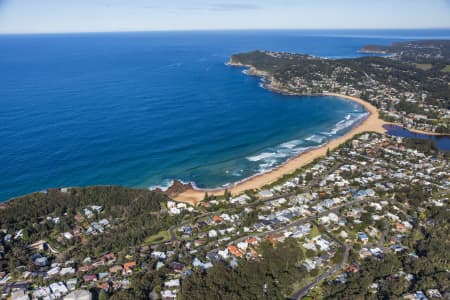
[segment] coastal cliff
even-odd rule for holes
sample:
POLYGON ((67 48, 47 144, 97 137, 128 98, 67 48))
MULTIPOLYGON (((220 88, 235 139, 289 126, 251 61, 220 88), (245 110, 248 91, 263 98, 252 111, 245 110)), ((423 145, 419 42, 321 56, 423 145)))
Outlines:
POLYGON ((226 65, 236 67, 244 67, 248 68, 243 72, 247 75, 261 78, 263 87, 271 91, 289 95, 299 95, 301 94, 290 89, 288 85, 277 79, 274 75, 267 71, 256 68, 253 64, 246 64, 241 62, 236 55, 233 55, 227 63, 226 65))

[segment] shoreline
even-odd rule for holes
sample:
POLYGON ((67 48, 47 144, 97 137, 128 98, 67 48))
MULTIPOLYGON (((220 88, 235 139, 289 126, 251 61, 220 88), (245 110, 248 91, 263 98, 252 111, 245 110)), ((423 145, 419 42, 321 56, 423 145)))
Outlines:
POLYGON ((264 186, 272 183, 284 176, 293 173, 298 169, 310 163, 316 159, 325 156, 328 148, 332 150, 339 146, 356 135, 365 132, 372 132, 385 133, 386 131, 383 126, 387 123, 380 119, 377 108, 371 104, 357 97, 332 93, 325 93, 309 95, 298 94, 290 91, 284 90, 271 80, 270 75, 266 72, 257 70, 252 66, 248 66, 234 63, 230 61, 226 64, 230 66, 250 67, 246 74, 261 77, 264 81, 264 87, 273 92, 296 96, 326 96, 349 100, 360 104, 367 111, 368 115, 349 131, 343 135, 329 141, 322 145, 299 154, 291 158, 282 164, 267 172, 255 175, 242 180, 235 183, 226 188, 207 189, 197 188, 191 185, 184 190, 178 193, 169 193, 168 196, 174 200, 180 202, 184 202, 196 206, 203 199, 206 192, 210 195, 218 196, 223 195, 225 190, 228 190, 231 194, 236 195, 248 190, 259 189, 264 186))
MULTIPOLYGON (((371 132, 386 133, 385 125, 394 125, 399 127, 412 133, 446 137, 450 136, 449 134, 437 133, 405 128, 399 123, 390 122, 384 121, 379 118, 378 109, 368 102, 356 97, 334 93, 303 94, 288 90, 277 83, 269 73, 255 69, 253 66, 234 63, 230 60, 224 64, 228 66, 245 67, 250 68, 245 71, 246 75, 259 77, 262 79, 261 86, 269 91, 279 93, 284 95, 301 97, 306 96, 312 97, 319 96, 326 96, 339 98, 355 102, 363 106, 367 112, 367 116, 355 123, 349 131, 343 135, 334 138, 323 144, 307 150, 296 155, 279 165, 268 171, 255 174, 235 182, 226 187, 208 188, 200 188, 196 187, 194 182, 183 183, 176 179, 174 179, 171 185, 163 190, 159 187, 151 190, 159 190, 175 201, 187 203, 196 206, 203 200, 206 191, 209 195, 222 196, 226 189, 234 195, 250 190, 259 189, 276 181, 286 175, 292 174, 298 169, 310 163, 316 159, 325 156, 328 148, 332 150, 338 147, 358 134, 365 132, 371 132), (169 190, 178 184, 178 190, 172 191, 169 190)), ((0 202, 0 209, 2 209, 10 202, 18 199, 26 195, 13 197, 0 202)))
MULTIPOLYGON (((368 116, 344 135, 331 140, 319 147, 309 150, 291 158, 284 163, 267 172, 255 175, 240 181, 227 188, 231 194, 236 195, 248 190, 255 189, 259 189, 264 186, 272 183, 284 176, 293 173, 298 169, 310 163, 320 157, 326 156, 327 149, 333 150, 354 136, 361 133, 368 132, 372 132, 385 133, 386 131, 382 126, 386 123, 378 118, 378 113, 375 107, 361 99, 351 96, 329 93, 321 95, 350 100, 362 105, 368 111, 368 116)), ((192 205, 196 205, 203 200, 206 191, 208 194, 218 196, 223 195, 225 188, 211 189, 202 189, 193 187, 189 187, 188 189, 178 194, 168 196, 176 201, 188 203, 192 205)))
POLYGON ((325 156, 328 149, 332 150, 338 147, 343 143, 352 138, 356 135, 365 132, 372 132, 385 133, 386 131, 383 126, 386 122, 380 119, 377 108, 371 104, 357 97, 332 93, 324 93, 309 95, 301 94, 286 90, 273 80, 273 77, 267 72, 258 70, 252 66, 230 61, 225 64, 229 66, 246 67, 250 68, 244 73, 251 76, 256 76, 261 78, 263 82, 263 87, 270 91, 293 96, 326 96, 349 100, 360 104, 367 111, 368 115, 345 134, 329 141, 322 145, 299 154, 291 158, 282 164, 269 171, 246 178, 233 184, 226 188, 208 189, 197 188, 191 185, 187 186, 185 190, 178 193, 168 193, 169 197, 178 202, 184 202, 195 206, 203 199, 206 192, 210 195, 222 196, 227 189, 231 194, 236 195, 248 190, 257 189, 274 182, 286 175, 291 174, 300 168, 310 163, 316 159, 325 156))

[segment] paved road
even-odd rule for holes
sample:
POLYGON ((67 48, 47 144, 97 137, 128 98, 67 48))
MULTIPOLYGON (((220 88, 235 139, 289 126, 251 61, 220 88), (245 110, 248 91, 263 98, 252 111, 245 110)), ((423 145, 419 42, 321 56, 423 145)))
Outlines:
POLYGON ((313 281, 296 292, 291 298, 291 299, 295 300, 300 299, 309 293, 309 291, 316 287, 319 283, 333 274, 341 270, 342 268, 347 262, 349 254, 350 248, 348 245, 344 245, 345 250, 343 259, 340 263, 314 279, 313 281))
MULTIPOLYGON (((342 261, 338 264, 316 278, 310 283, 299 290, 290 298, 293 299, 299 299, 307 295, 309 291, 316 287, 322 281, 338 271, 342 270, 343 266, 347 263, 348 258, 351 247, 338 239, 333 235, 328 232, 323 233, 342 246, 344 249, 344 255, 342 261)), ((313 221, 311 222, 316 226, 320 225, 313 221)))

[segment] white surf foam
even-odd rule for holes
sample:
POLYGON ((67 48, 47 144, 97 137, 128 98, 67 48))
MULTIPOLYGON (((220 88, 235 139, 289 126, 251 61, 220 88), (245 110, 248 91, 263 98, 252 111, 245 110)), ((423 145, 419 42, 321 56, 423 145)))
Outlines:
POLYGON ((279 146, 282 148, 293 149, 297 146, 303 142, 300 140, 291 140, 293 141, 289 141, 284 143, 279 146))
POLYGON ((307 141, 310 141, 318 144, 322 143, 324 141, 325 137, 315 134, 312 135, 304 139, 307 141))
POLYGON ((274 152, 264 152, 253 156, 247 157, 247 160, 255 162, 258 161, 264 160, 272 157, 276 155, 276 153, 274 152))

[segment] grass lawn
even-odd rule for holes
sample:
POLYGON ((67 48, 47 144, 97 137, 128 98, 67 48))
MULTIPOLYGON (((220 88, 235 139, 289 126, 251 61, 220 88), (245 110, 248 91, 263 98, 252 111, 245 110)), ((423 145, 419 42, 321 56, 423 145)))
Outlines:
POLYGON ((167 230, 163 230, 154 235, 147 237, 144 242, 145 245, 149 245, 149 244, 165 242, 170 240, 170 238, 169 234, 167 230))
POLYGON ((312 226, 311 232, 306 236, 311 239, 312 238, 317 236, 321 234, 320 233, 317 227, 316 226, 312 226))
POLYGON ((432 64, 415 64, 416 68, 426 71, 431 69, 432 68, 432 64))
POLYGON ((450 71, 450 65, 448 65, 442 69, 441 72, 445 72, 449 73, 450 71))

